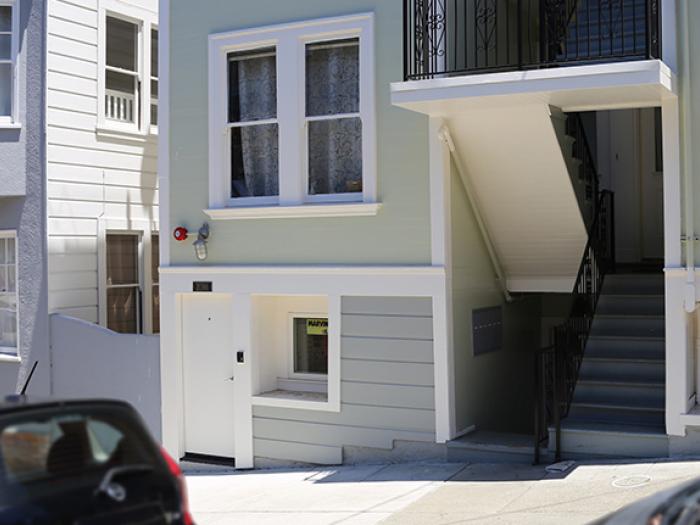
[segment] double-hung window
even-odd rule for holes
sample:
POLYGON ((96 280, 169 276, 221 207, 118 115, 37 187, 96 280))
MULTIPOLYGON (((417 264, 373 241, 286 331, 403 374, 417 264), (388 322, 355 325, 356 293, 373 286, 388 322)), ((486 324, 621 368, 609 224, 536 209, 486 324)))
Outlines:
POLYGON ((275 207, 296 208, 299 216, 325 214, 329 208, 318 204, 350 204, 345 209, 361 214, 376 214, 376 182, 374 120, 373 15, 357 15, 213 35, 210 39, 210 210, 206 211, 214 218, 247 218, 245 209, 256 208, 261 210, 260 217, 275 207))
POLYGON ((102 33, 100 59, 101 70, 98 85, 101 103, 99 109, 98 128, 120 132, 145 134, 156 131, 157 121, 158 59, 158 44, 157 15, 142 9, 107 0, 101 12, 100 30, 102 33))
POLYGON ((7 354, 16 354, 18 345, 18 306, 16 240, 14 233, 0 232, 0 353, 7 354))
POLYGON ((18 45, 18 32, 19 6, 17 0, 0 0, 0 125, 16 123, 16 80, 18 45))
POLYGON ((136 334, 147 333, 157 334, 160 330, 159 319, 159 281, 158 277, 159 257, 158 243, 159 237, 157 232, 151 232, 150 238, 144 231, 115 231, 105 232, 104 273, 104 314, 100 321, 108 328, 116 332, 136 334))

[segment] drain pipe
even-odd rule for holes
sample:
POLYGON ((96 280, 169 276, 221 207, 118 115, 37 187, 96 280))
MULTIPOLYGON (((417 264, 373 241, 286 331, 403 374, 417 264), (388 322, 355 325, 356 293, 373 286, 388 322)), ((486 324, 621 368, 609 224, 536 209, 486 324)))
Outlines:
POLYGON ((507 288, 506 279, 489 234, 475 197, 473 189, 467 176, 460 157, 453 141, 448 127, 443 124, 438 133, 439 138, 448 146, 453 160, 457 169, 479 229, 485 244, 495 272, 498 281, 505 299, 508 302, 512 302, 513 299, 507 288))
POLYGON ((686 251, 686 284, 684 294, 684 306, 687 313, 693 313, 696 308, 695 259, 694 205, 693 182, 693 166, 691 138, 692 126, 692 105, 690 89, 690 60, 689 56, 690 44, 689 32, 690 28, 688 0, 681 1, 681 17, 683 21, 683 28, 682 91, 684 107, 683 124, 683 151, 684 162, 683 166, 685 239, 686 251))

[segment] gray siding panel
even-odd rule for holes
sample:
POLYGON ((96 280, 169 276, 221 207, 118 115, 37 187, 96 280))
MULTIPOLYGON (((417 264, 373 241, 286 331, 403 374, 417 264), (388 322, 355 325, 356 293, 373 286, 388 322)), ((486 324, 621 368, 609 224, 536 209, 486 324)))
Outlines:
POLYGON ((404 339, 432 340, 432 317, 407 317, 353 314, 343 314, 341 332, 342 336, 351 336, 404 339))
POLYGON ((382 339, 362 337, 344 337, 342 341, 343 358, 350 359, 393 361, 420 363, 433 363, 433 341, 396 339, 382 339))
POLYGON ((389 297, 343 297, 341 309, 344 314, 363 314, 417 316, 432 317, 432 302, 430 298, 413 298, 389 297))
POLYGON ((432 303, 430 298, 360 297, 344 297, 342 301, 341 352, 341 409, 339 413, 257 406, 253 408, 253 426, 256 457, 327 464, 342 462, 342 446, 349 446, 392 449, 394 440, 434 442, 435 436, 432 324, 432 303))
POLYGON ((322 464, 334 465, 342 463, 342 448, 309 444, 305 443, 298 443, 254 438, 254 449, 257 457, 271 458, 275 459, 293 461, 322 464))

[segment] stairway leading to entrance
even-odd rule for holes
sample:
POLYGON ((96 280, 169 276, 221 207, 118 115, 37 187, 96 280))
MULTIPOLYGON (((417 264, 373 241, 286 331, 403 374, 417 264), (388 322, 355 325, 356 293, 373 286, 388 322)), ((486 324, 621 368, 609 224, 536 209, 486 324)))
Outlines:
POLYGON ((667 441, 664 416, 665 390, 664 278, 662 273, 625 273, 606 276, 585 351, 568 417, 562 421, 562 452, 565 457, 600 455, 623 457, 650 457, 667 455, 667 441))

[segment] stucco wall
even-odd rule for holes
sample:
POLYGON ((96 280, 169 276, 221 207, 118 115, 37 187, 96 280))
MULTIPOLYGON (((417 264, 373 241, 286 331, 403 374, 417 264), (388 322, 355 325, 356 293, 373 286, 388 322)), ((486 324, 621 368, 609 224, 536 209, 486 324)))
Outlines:
MULTIPOLYGON (((212 33, 324 17, 370 12, 375 13, 378 180, 378 195, 383 207, 376 217, 344 218, 279 219, 213 222, 208 263, 273 264, 319 263, 430 264, 427 122, 425 117, 391 106, 389 84, 402 79, 402 2, 398 0, 301 0, 282 2, 278 0, 259 0, 253 5, 245 0, 175 0, 171 3, 170 104, 170 219, 172 227, 183 224, 195 231, 207 217, 201 212, 208 204, 208 143, 207 36, 212 33)), ((171 239, 172 264, 196 263, 190 242, 177 244, 171 239)))
POLYGON ((517 297, 510 304, 506 302, 499 286, 482 236, 455 164, 451 162, 451 203, 452 243, 451 279, 453 317, 456 429, 461 431, 474 425, 476 429, 513 432, 530 432, 532 422, 532 394, 534 390, 532 383, 532 351, 539 345, 540 331, 539 327, 540 301, 538 296, 517 297), (474 356, 472 329, 472 314, 474 309, 501 305, 503 311, 503 345, 499 351, 474 356))
POLYGON ((55 314, 51 315, 51 336, 54 361, 53 374, 54 395, 58 397, 73 398, 110 398, 123 400, 132 404, 145 420, 154 437, 160 439, 161 433, 160 410, 160 385, 159 336, 151 336, 119 334, 82 320, 55 314))
POLYGON ((18 245, 20 340, 21 363, 0 363, 0 394, 13 392, 24 383, 24 377, 36 359, 40 363, 32 380, 29 393, 49 394, 49 360, 46 271, 45 189, 43 129, 44 125, 44 19, 45 5, 43 0, 23 0, 17 4, 21 6, 20 27, 19 105, 18 118, 22 125, 21 130, 0 130, 0 186, 12 179, 25 180, 26 194, 22 197, 0 198, 0 229, 17 229, 18 245))

